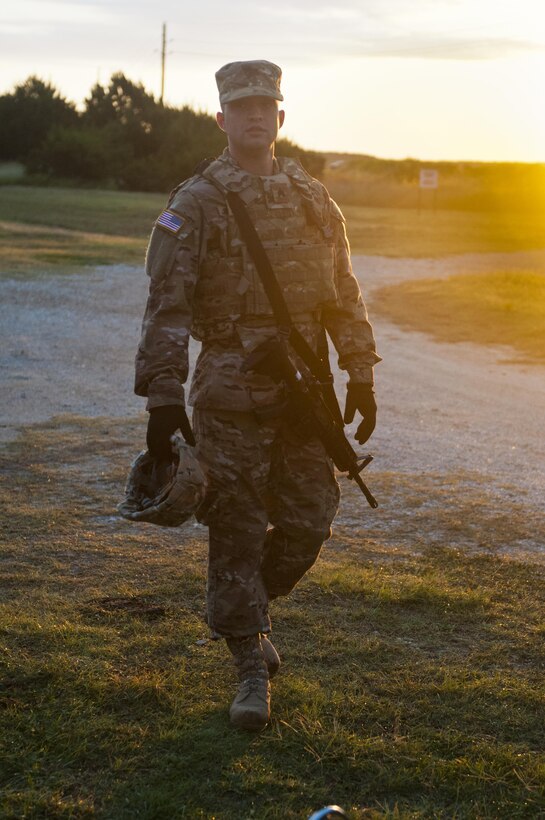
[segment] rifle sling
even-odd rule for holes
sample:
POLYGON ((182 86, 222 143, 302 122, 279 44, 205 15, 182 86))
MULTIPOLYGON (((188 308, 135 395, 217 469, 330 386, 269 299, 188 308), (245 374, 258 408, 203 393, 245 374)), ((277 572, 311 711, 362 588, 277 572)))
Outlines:
POLYGON ((279 328, 289 334, 289 340, 295 351, 305 363, 315 378, 320 382, 324 399, 338 424, 343 427, 342 416, 336 396, 333 383, 333 377, 329 366, 327 346, 327 341, 324 331, 320 340, 321 357, 316 354, 293 323, 287 305, 268 256, 243 202, 237 193, 230 191, 225 195, 260 278, 267 297, 271 305, 275 319, 279 328))

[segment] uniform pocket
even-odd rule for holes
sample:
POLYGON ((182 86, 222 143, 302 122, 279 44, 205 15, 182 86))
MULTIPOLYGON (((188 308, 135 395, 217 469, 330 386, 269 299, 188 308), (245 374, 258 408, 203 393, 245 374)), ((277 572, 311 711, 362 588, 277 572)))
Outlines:
POLYGON ((201 266, 194 296, 194 312, 198 321, 216 321, 220 319, 235 319, 239 317, 243 308, 243 299, 240 294, 242 274, 242 263, 240 258, 220 258, 206 260, 201 266))
MULTIPOLYGON (((319 311, 325 304, 337 302, 338 296, 335 284, 334 247, 327 244, 308 244, 301 243, 287 246, 265 244, 265 249, 291 314, 319 311)), ((258 273, 246 247, 243 247, 243 260, 244 274, 250 285, 245 295, 246 315, 272 315, 273 311, 258 273)))

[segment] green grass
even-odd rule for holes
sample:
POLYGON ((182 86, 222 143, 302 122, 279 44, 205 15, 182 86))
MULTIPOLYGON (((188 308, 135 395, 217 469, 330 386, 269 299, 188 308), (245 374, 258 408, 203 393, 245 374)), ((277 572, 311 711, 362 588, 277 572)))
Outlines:
POLYGON ((522 359, 528 362, 545 363, 545 272, 521 271, 502 271, 502 272, 468 275, 456 275, 444 280, 421 279, 383 288, 374 295, 373 310, 382 313, 404 327, 428 333, 438 340, 452 342, 468 341, 492 345, 508 345, 514 348, 522 359))
MULTIPOLYGON (((7 185, 1 188, 0 207, 0 223, 4 223, 2 231, 3 249, 0 258, 0 269, 4 275, 23 274, 53 270, 73 270, 75 266, 122 262, 142 264, 147 239, 157 215, 167 202, 164 194, 147 194, 67 188, 47 188, 7 185), (29 226, 25 232, 21 225, 29 226), (62 236, 57 229, 64 229, 62 236)), ((459 211, 419 212, 404 208, 374 208, 349 205, 344 209, 353 253, 399 257, 423 257, 475 252, 506 252, 545 247, 545 214, 474 213, 459 211)))
MULTIPOLYGON (((275 636, 285 663, 273 686, 273 719, 269 728, 256 737, 235 732, 228 726, 227 707, 235 689, 227 651, 222 643, 196 644, 207 635, 202 619, 206 555, 203 531, 187 525, 178 531, 131 525, 112 516, 130 457, 144 437, 143 421, 65 418, 30 429, 21 441, 6 448, 0 510, 2 553, 0 625, 3 654, 0 720, 1 817, 198 818, 303 818, 319 806, 338 801, 356 818, 535 818, 545 813, 545 727, 543 722, 545 606, 544 568, 486 555, 462 555, 456 548, 457 519, 440 549, 428 545, 422 527, 413 553, 405 533, 386 548, 356 526, 338 530, 315 569, 288 599, 274 603, 275 636)), ((373 473, 373 487, 383 500, 394 477, 373 473)), ((422 510, 406 488, 405 502, 434 518, 433 503, 422 510)), ((484 511, 473 507, 473 525, 485 526, 484 511)), ((507 538, 512 517, 506 505, 504 531, 507 538)), ((444 520, 449 512, 437 499, 444 520)))
POLYGON ((0 237, 2 248, 0 255, 0 276, 33 276, 57 271, 71 273, 82 270, 85 266, 122 263, 143 265, 148 237, 157 215, 165 205, 166 197, 161 194, 139 194, 108 191, 17 186, 5 186, 0 189, 0 237))
POLYGON ((33 225, 58 227, 77 231, 147 239, 158 213, 166 206, 167 196, 163 194, 138 193, 69 188, 18 186, 2 186, 0 193, 0 221, 20 222, 33 225))
POLYGON ((18 162, 0 162, 0 185, 5 184, 16 184, 25 177, 25 166, 18 162))
POLYGON ((145 240, 130 237, 106 235, 19 223, 0 222, 1 263, 0 276, 37 276, 47 273, 62 272, 71 273, 80 271, 87 265, 109 265, 118 263, 131 264, 143 264, 146 244, 145 240))

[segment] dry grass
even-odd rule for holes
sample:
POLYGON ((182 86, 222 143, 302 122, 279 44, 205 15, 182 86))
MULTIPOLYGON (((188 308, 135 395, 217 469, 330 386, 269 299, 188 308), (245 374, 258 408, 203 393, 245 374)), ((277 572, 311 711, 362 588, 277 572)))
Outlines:
POLYGON ((545 248, 545 212, 525 214, 498 212, 475 212, 437 210, 418 213, 416 209, 380 208, 348 206, 343 208, 347 223, 348 236, 354 253, 392 257, 437 257, 468 253, 511 252, 522 250, 545 248))
MULTIPOLYGON (((72 269, 76 266, 119 262, 142 263, 146 242, 156 217, 165 204, 164 195, 74 189, 3 186, 0 202, 0 220, 4 220, 0 235, 4 249, 0 258, 0 270, 4 273, 25 272, 35 276, 35 269, 72 269)), ((545 247, 545 213, 526 213, 443 211, 418 213, 415 209, 363 207, 347 205, 345 211, 350 242, 354 253, 400 257, 437 257, 454 254, 484 252, 506 252, 545 247)))
POLYGON ((132 264, 143 263, 146 244, 144 240, 128 237, 97 234, 50 227, 30 225, 19 223, 0 222, 1 264, 1 276, 38 275, 50 272, 63 272, 70 273, 81 270, 83 266, 113 264, 117 263, 132 264))
POLYGON ((411 159, 396 161, 351 155, 329 155, 329 162, 334 161, 334 167, 328 167, 323 180, 336 200, 348 204, 416 209, 420 203, 422 210, 431 210, 435 206, 447 210, 482 212, 512 212, 532 214, 545 213, 545 163, 503 163, 439 162, 426 163, 411 159), (439 188, 435 191, 419 189, 419 171, 421 167, 435 168, 439 175, 439 188))
POLYGON ((373 310, 387 316, 405 328, 423 331, 442 341, 454 342, 469 341, 491 345, 509 345, 519 353, 518 359, 530 363, 545 363, 545 272, 524 271, 520 270, 470 275, 456 275, 444 280, 421 279, 383 288, 374 295, 373 310))

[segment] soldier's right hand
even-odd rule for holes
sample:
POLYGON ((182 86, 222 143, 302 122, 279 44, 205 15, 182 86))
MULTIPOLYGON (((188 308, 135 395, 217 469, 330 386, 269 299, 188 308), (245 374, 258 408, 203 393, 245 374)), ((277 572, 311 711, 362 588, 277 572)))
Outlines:
POLYGON ((172 447, 170 441, 171 436, 179 429, 185 441, 193 447, 195 443, 195 438, 188 418, 184 408, 180 405, 166 405, 153 408, 150 412, 147 430, 146 441, 150 455, 158 461, 172 461, 172 447))

